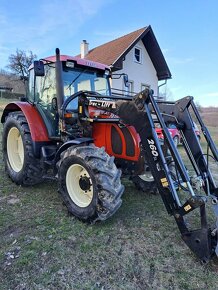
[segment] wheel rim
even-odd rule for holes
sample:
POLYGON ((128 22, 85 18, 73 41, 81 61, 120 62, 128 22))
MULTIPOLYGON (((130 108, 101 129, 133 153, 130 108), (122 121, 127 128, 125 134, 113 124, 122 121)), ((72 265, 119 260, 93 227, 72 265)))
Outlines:
POLYGON ((19 172, 23 168, 24 160, 24 150, 23 141, 20 132, 16 127, 12 127, 9 131, 8 133, 7 140, 7 153, 10 165, 15 172, 19 172))
POLYGON ((177 147, 179 142, 178 137, 174 137, 173 141, 174 141, 175 146, 177 147))
POLYGON ((93 198, 93 186, 91 178, 88 172, 82 165, 78 164, 73 164, 68 168, 66 176, 66 186, 70 197, 75 204, 80 207, 85 207, 89 206, 93 198))
POLYGON ((154 179, 151 173, 151 171, 150 173, 149 171, 141 175, 139 175, 139 178, 146 182, 150 182, 154 181, 154 179))

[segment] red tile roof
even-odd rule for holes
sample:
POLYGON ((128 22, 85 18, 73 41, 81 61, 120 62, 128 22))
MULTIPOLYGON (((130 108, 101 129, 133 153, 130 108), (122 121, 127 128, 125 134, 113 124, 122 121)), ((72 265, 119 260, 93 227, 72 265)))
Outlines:
POLYGON ((143 34, 147 27, 145 27, 135 31, 116 39, 99 46, 92 49, 89 52, 85 57, 86 59, 99 62, 108 65, 112 65, 135 41, 135 40, 139 38, 141 34, 143 34))
MULTIPOLYGON (((113 71, 122 69, 123 61, 126 54, 136 45, 139 40, 143 40, 142 41, 145 47, 156 70, 158 79, 163 80, 171 78, 171 74, 161 50, 153 32, 151 26, 147 26, 130 33, 111 41, 89 50, 88 54, 85 57, 85 59, 105 64, 109 66, 113 66, 113 71)), ((81 57, 78 54, 77 57, 81 57)))

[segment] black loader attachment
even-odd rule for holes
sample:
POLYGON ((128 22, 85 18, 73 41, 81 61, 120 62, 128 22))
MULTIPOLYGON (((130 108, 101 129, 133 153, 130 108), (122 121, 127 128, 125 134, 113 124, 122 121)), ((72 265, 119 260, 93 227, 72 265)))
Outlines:
POLYGON ((174 217, 180 231, 182 238, 187 245, 203 262, 207 262, 213 257, 218 255, 218 190, 209 166, 209 149, 214 160, 218 162, 218 154, 216 146, 212 139, 208 130, 205 126, 193 101, 193 97, 186 97, 181 99, 176 102, 159 102, 155 100, 150 90, 146 89, 129 100, 123 96, 122 100, 112 95, 109 100, 95 94, 87 93, 85 99, 84 96, 79 97, 79 106, 89 105, 104 109, 113 113, 120 118, 120 122, 129 125, 134 126, 141 139, 141 149, 147 163, 157 185, 160 194, 168 213, 174 217), (174 123, 179 131, 181 136, 183 146, 190 163, 195 176, 194 178, 190 176, 189 170, 187 169, 167 127, 167 123, 174 123), (191 116, 191 110, 197 119, 207 143, 207 153, 204 154, 200 143, 195 133, 193 119, 191 116), (192 230, 186 220, 187 215, 195 211, 199 211, 199 227, 192 230), (159 123, 162 129, 164 137, 164 146, 161 145, 155 130, 155 123, 159 123), (213 225, 209 225, 206 209, 206 205, 213 209, 213 214, 216 220, 213 225), (168 154, 163 153, 167 149, 168 154), (172 163, 174 169, 172 172, 172 163), (168 161, 170 156, 171 162, 168 161))

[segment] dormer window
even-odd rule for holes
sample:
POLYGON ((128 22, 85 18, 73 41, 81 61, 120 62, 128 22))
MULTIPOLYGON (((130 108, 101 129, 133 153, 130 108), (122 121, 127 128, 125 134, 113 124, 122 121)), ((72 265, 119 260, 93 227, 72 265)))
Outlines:
POLYGON ((134 61, 138 63, 142 63, 142 55, 141 48, 137 47, 135 47, 134 50, 134 61))

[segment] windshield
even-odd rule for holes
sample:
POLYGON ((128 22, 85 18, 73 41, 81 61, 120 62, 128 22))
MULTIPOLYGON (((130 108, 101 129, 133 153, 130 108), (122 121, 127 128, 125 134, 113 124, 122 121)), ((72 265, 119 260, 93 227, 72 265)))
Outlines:
MULTIPOLYGON (((63 70, 63 77, 64 93, 65 99, 70 96, 77 92, 82 90, 93 91, 98 93, 102 95, 108 95, 108 97, 110 93, 109 89, 108 80, 104 74, 102 72, 101 74, 97 72, 90 71, 86 68, 82 69, 78 68, 74 68, 73 70, 69 69, 70 70, 63 70)), ((69 104, 68 109, 77 109, 78 101, 79 100, 75 99, 69 104)))
POLYGON ((109 92, 108 81, 104 75, 96 72, 88 71, 85 69, 72 69, 74 70, 63 71, 63 75, 64 93, 65 97, 68 97, 77 92, 83 90, 94 91, 99 93, 100 94, 105 95, 109 95, 109 92))

